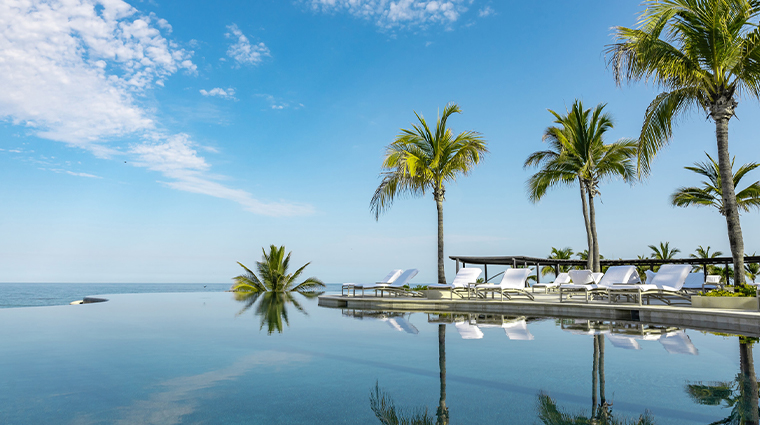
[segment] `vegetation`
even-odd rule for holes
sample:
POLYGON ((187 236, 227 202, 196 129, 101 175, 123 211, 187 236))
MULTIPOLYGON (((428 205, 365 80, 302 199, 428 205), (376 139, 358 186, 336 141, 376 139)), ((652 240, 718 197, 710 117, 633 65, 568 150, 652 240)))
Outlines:
MULTIPOLYGON (((745 271, 746 277, 754 283, 755 283, 757 279, 760 274, 760 263, 745 263, 745 271)), ((753 253, 752 256, 756 256, 756 253, 753 253)))
MULTIPOLYGON (((707 153, 708 161, 700 163, 695 163, 693 167, 683 167, 708 179, 702 182, 702 187, 682 187, 676 190, 671 196, 671 201, 674 206, 684 207, 691 206, 711 206, 716 208, 722 215, 726 216, 726 209, 723 203, 722 187, 719 164, 707 153)), ((753 208, 760 208, 760 180, 739 191, 735 194, 737 207, 740 211, 748 212, 753 208)), ((760 163, 749 163, 741 166, 733 175, 733 186, 737 188, 742 178, 749 172, 760 167, 760 163)), ((731 160, 731 167, 733 170, 734 159, 731 160)))
POLYGON ((709 291, 703 294, 704 296, 713 297, 756 297, 756 287, 750 285, 744 284, 739 284, 735 286, 732 292, 725 290, 721 290, 717 289, 709 291))
POLYGON ((310 277, 300 283, 296 283, 309 263, 301 267, 294 273, 288 274, 291 253, 285 254, 285 246, 278 247, 271 245, 268 254, 262 247, 262 261, 257 262, 258 275, 242 264, 237 262, 246 272, 234 278, 234 283, 231 290, 235 292, 235 299, 246 304, 237 315, 243 314, 258 302, 254 313, 262 318, 260 329, 267 327, 268 335, 276 331, 282 333, 284 325, 289 325, 287 305, 292 304, 298 311, 307 314, 292 294, 296 292, 308 298, 316 297, 322 293, 319 289, 326 286, 320 280, 314 277, 310 277))
POLYGON ((285 246, 277 247, 271 244, 269 254, 262 247, 262 261, 257 262, 258 276, 239 261, 238 263, 246 272, 233 278, 234 283, 231 290, 235 292, 289 292, 293 291, 302 293, 315 291, 326 286, 323 282, 315 277, 310 277, 300 283, 296 283, 309 263, 305 264, 292 274, 288 274, 291 253, 285 254, 285 246))
POLYGON ((392 398, 384 391, 379 388, 379 384, 377 382, 375 388, 370 394, 370 406, 373 412, 382 425, 434 425, 435 421, 433 417, 429 415, 427 409, 418 409, 410 411, 404 411, 396 407, 392 398))
MULTIPOLYGON (((735 114, 738 93, 757 99, 760 95, 760 37, 756 23, 760 8, 760 3, 748 0, 670 0, 647 2, 636 29, 615 27, 617 42, 607 47, 607 54, 617 82, 645 80, 663 89, 647 108, 638 144, 639 170, 643 173, 649 173, 651 160, 672 136, 674 124, 679 117, 692 110, 701 109, 715 122, 718 160, 729 239, 735 270, 743 270, 744 245, 728 146, 728 123, 735 114)), ((738 273, 737 283, 744 283, 744 275, 738 273)))
POLYGON ((580 189, 584 219, 587 233, 588 250, 591 254, 588 260, 588 268, 596 272, 600 271, 599 258, 599 246, 595 218, 595 198, 600 195, 599 186, 605 180, 616 177, 621 177, 626 181, 633 181, 635 171, 632 160, 636 152, 636 140, 623 139, 611 144, 605 144, 603 139, 606 132, 613 128, 613 121, 611 116, 603 111, 605 104, 599 104, 593 110, 584 108, 581 101, 576 100, 571 109, 564 116, 550 109, 555 118, 555 126, 548 127, 545 131, 543 141, 549 143, 549 149, 532 153, 525 162, 524 167, 541 167, 528 181, 529 198, 533 202, 538 202, 546 193, 549 188, 560 186, 569 186, 577 183, 580 189))
POLYGON ((411 130, 403 129, 394 142, 387 146, 382 168, 382 181, 376 190, 370 202, 370 208, 376 218, 390 207, 397 196, 405 195, 419 197, 431 192, 436 203, 438 218, 438 283, 445 284, 443 234, 443 205, 446 183, 454 182, 459 175, 468 175, 487 152, 486 143, 479 133, 471 131, 463 132, 455 136, 451 129, 447 128, 447 120, 453 113, 462 113, 457 104, 448 104, 438 119, 434 132, 429 128, 424 118, 415 112, 419 125, 413 125, 411 130))
MULTIPOLYGON (((665 260, 669 260, 675 258, 675 254, 680 253, 680 249, 676 248, 670 249, 669 242, 660 242, 659 247, 655 245, 649 245, 648 247, 652 252, 649 257, 653 259, 665 260)), ((659 270, 659 265, 652 268, 655 272, 659 270)))
MULTIPOLYGON (((552 247, 550 255, 546 258, 553 259, 571 259, 574 253, 571 247, 567 247, 559 249, 552 247)), ((555 273, 554 267, 550 266, 544 266, 541 270, 541 275, 544 276, 551 273, 555 273)), ((561 264, 558 268, 560 273, 568 272, 570 268, 569 266, 561 266, 561 264)))
MULTIPOLYGON (((724 254, 720 251, 715 251, 711 254, 710 251, 711 247, 709 245, 705 250, 701 245, 696 248, 694 253, 689 255, 690 258, 701 259, 711 259, 722 256, 724 254)), ((715 265, 707 265, 707 270, 704 272, 708 275, 713 275, 722 273, 720 268, 715 265)), ((693 272, 697 272, 702 271, 703 267, 700 265, 694 265, 692 271, 693 272)))

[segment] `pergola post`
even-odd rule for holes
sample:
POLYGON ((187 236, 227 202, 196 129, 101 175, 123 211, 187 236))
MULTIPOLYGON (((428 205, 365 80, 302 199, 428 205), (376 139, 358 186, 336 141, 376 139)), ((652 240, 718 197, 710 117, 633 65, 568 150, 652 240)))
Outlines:
POLYGON ((487 283, 488 281, 488 277, 487 264, 484 264, 485 279, 484 282, 487 283))
POLYGON ((458 273, 460 269, 460 262, 458 258, 456 260, 456 273, 458 273))
MULTIPOLYGON (((538 262, 536 265, 536 283, 540 283, 540 265, 538 262)), ((526 282, 527 284, 527 279, 526 282)))

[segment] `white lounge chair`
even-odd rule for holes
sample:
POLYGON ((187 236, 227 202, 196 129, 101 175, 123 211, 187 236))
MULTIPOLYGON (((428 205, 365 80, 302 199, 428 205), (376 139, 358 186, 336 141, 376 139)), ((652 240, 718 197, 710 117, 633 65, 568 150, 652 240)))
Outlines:
POLYGON ((546 294, 551 289, 558 289, 560 285, 572 283, 569 274, 564 272, 556 276, 555 280, 550 283, 537 283, 531 286, 531 290, 535 293, 535 288, 544 289, 546 294))
POLYGON ((407 290, 403 285, 407 285, 410 280, 418 274, 418 269, 407 269, 397 278, 391 283, 378 283, 372 286, 362 287, 362 296, 365 290, 374 290, 376 296, 379 290, 380 292, 380 296, 382 297, 384 292, 392 293, 396 295, 423 296, 419 292, 407 290))
POLYGON ((464 298, 463 293, 467 293, 469 297, 470 290, 470 286, 475 284, 479 276, 483 271, 479 268, 472 268, 466 267, 460 269, 451 284, 440 284, 428 285, 428 289, 446 290, 450 290, 450 298, 453 299, 453 295, 457 294, 460 298, 464 298))
POLYGON ((609 340, 612 345, 619 348, 627 349, 640 350, 641 346, 635 338, 629 336, 612 334, 607 334, 605 339, 609 340))
POLYGON ((496 284, 480 284, 475 286, 476 296, 486 298, 488 292, 492 292, 492 297, 495 297, 495 293, 500 293, 502 302, 505 296, 509 300, 513 294, 518 295, 524 295, 533 300, 533 295, 525 289, 525 283, 532 270, 528 268, 510 268, 504 272, 500 283, 496 284))
POLYGON ((698 351, 691 341, 687 334, 683 330, 679 330, 660 336, 659 341, 669 354, 679 354, 698 355, 698 351))
POLYGON ((415 335, 419 333, 418 329, 406 319, 403 317, 384 317, 379 319, 388 323, 390 327, 398 331, 404 332, 415 335))
POLYGON ((342 286, 342 297, 344 294, 344 290, 347 297, 350 293, 352 289, 355 297, 355 292, 357 288, 362 289, 366 287, 382 284, 391 284, 402 274, 403 270, 397 269, 393 270, 381 280, 373 284, 367 284, 345 283, 342 286))
POLYGON ((482 330, 478 328, 478 326, 472 324, 467 321, 461 321, 454 324, 462 339, 483 339, 483 334, 482 330))
POLYGON ((624 296, 628 299, 633 298, 641 306, 643 297, 647 297, 647 304, 653 298, 659 299, 669 305, 672 303, 671 297, 676 297, 690 301, 690 296, 683 291, 683 286, 688 275, 691 269, 690 265, 666 264, 661 266, 657 273, 646 284, 632 285, 616 285, 608 290, 610 304, 624 296))
POLYGON ((570 299, 573 294, 583 294, 587 304, 591 296, 598 295, 607 295, 608 289, 614 285, 640 283, 640 279, 634 266, 610 266, 605 274, 593 273, 588 270, 571 270, 569 274, 574 283, 570 284, 564 284, 559 286, 560 296, 560 302, 563 302, 563 294, 567 296, 566 301, 570 299))
POLYGON ((521 319, 516 321, 504 323, 502 326, 507 336, 511 340, 533 340, 534 336, 530 333, 527 327, 527 323, 525 319, 521 319))
POLYGON ((690 273, 688 274, 683 286, 683 291, 693 293, 715 289, 719 286, 715 283, 715 277, 719 278, 716 283, 720 283, 720 276, 712 275, 705 277, 704 273, 700 271, 701 272, 690 273), (709 278, 710 282, 707 282, 709 278))

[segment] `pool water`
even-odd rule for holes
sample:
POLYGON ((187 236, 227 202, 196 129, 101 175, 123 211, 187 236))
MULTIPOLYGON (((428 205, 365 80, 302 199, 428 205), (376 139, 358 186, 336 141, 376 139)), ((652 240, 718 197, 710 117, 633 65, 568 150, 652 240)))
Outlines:
POLYGON ((447 413, 449 424, 518 424, 567 423, 557 419, 559 412, 568 418, 589 417, 605 399, 604 411, 618 420, 634 423, 644 414, 658 424, 708 424, 731 416, 735 406, 757 406, 757 394, 737 384, 740 369, 740 346, 752 355, 751 342, 735 337, 631 323, 601 323, 584 320, 443 314, 367 312, 317 307, 316 300, 295 295, 283 304, 267 297, 238 301, 232 293, 108 294, 109 302, 88 305, 1 309, 0 318, 0 423, 5 424, 170 424, 181 423, 272 424, 380 424, 372 403, 380 415, 389 413, 390 402, 400 416, 427 415, 430 423, 447 423, 439 412, 447 413), (442 397, 445 387, 445 409, 439 409, 442 397))

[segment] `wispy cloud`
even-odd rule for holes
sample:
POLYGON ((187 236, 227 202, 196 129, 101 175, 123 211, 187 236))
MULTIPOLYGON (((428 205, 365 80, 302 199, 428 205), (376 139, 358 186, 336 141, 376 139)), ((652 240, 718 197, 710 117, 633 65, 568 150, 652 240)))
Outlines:
POLYGON ((345 12, 358 17, 374 21, 378 26, 388 29, 421 26, 432 24, 451 24, 458 20, 461 15, 467 11, 473 0, 399 0, 395 1, 389 0, 304 0, 312 9, 328 13, 339 12, 345 12))
POLYGON ((251 44, 250 40, 243 33, 235 23, 227 26, 228 31, 225 36, 235 41, 230 45, 227 51, 227 55, 234 60, 239 65, 257 65, 262 62, 263 58, 267 56, 271 56, 269 48, 262 42, 255 44, 251 44))
POLYGON ((491 7, 487 5, 479 10, 478 12, 478 16, 482 18, 485 17, 490 16, 495 14, 495 10, 491 7))
POLYGON ((272 95, 268 94, 257 94, 254 96, 260 97, 266 100, 269 105, 270 109, 279 110, 290 108, 299 109, 305 107, 302 103, 286 101, 279 99, 272 95))
POLYGON ((201 89, 200 92, 203 96, 212 97, 219 97, 221 98, 235 100, 235 88, 222 89, 224 88, 214 88, 210 90, 201 89))
MULTIPOLYGON (((256 200, 246 191, 227 187, 218 182, 221 178, 210 173, 210 166, 193 148, 194 144, 186 134, 171 134, 163 129, 151 109, 142 106, 140 101, 149 90, 162 85, 167 78, 181 70, 192 74, 196 73, 196 65, 191 61, 192 54, 164 36, 172 31, 169 23, 151 14, 144 14, 122 0, 69 0, 65 1, 7 0, 0 3, 0 117, 37 136, 84 149, 101 158, 134 156, 138 165, 163 173, 168 187, 235 201, 248 210, 259 214, 276 215, 309 214, 311 206, 282 202, 269 203, 256 200), (123 141, 126 136, 136 141, 127 152, 114 146, 114 141, 123 141)), ((257 63, 270 51, 261 43, 253 46, 237 27, 233 25, 228 28, 237 41, 229 50, 238 63, 257 63)), ((86 173, 73 173, 83 177, 91 177, 86 173)))

